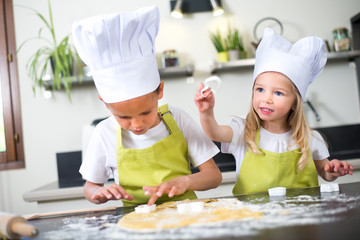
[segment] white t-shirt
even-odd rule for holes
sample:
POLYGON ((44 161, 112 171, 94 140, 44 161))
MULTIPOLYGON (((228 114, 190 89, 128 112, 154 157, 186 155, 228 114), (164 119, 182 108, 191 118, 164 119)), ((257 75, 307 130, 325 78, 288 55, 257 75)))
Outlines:
MULTIPOLYGON (((117 158, 116 155, 116 136, 118 124, 115 118, 112 116, 100 122, 95 128, 88 145, 84 159, 80 168, 80 172, 85 179, 94 183, 106 183, 110 176, 113 176, 116 183, 118 183, 117 158)), ((168 106, 179 128, 182 132, 187 142, 188 148, 188 159, 192 161, 193 166, 197 167, 207 161, 220 151, 217 147, 204 133, 199 125, 184 111, 178 108, 168 106)), ((150 129, 144 135, 136 135, 129 131, 122 130, 122 141, 124 148, 132 148, 141 149, 149 147, 160 140, 168 136, 169 133, 164 122, 162 121, 158 125, 150 129)))
MULTIPOLYGON (((247 148, 245 141, 244 131, 245 127, 245 119, 236 117, 232 117, 229 124, 233 131, 233 135, 231 143, 221 143, 221 151, 225 153, 230 153, 234 156, 236 163, 236 176, 238 176, 247 148)), ((260 130, 260 137, 259 146, 260 148, 271 152, 280 153, 289 151, 298 148, 298 146, 294 145, 288 148, 288 146, 294 142, 294 139, 291 138, 291 131, 282 134, 278 134, 272 133, 261 127, 260 130)), ((322 160, 328 158, 330 155, 327 147, 323 139, 319 133, 315 131, 312 131, 312 136, 310 145, 310 149, 314 160, 322 160)))

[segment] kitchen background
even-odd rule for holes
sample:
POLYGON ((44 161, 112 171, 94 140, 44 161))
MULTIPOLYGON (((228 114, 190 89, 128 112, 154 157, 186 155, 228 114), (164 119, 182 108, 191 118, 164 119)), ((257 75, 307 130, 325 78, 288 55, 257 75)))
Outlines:
MULTIPOLYGON (((291 41, 310 35, 316 35, 332 43, 332 29, 339 27, 345 27, 351 31, 350 18, 359 13, 360 5, 358 0, 339 1, 335 0, 304 0, 300 1, 272 0, 243 1, 239 0, 221 0, 226 14, 216 18, 209 12, 197 13, 186 16, 182 19, 175 19, 170 16, 170 0, 138 0, 134 1, 120 0, 51 0, 57 37, 60 39, 71 32, 72 23, 76 20, 95 15, 123 11, 131 11, 145 6, 158 5, 161 13, 160 28, 156 43, 156 49, 159 54, 168 49, 176 49, 179 54, 180 65, 193 64, 195 68, 193 78, 180 77, 163 79, 165 83, 165 96, 161 103, 168 103, 184 109, 199 123, 198 114, 193 98, 198 83, 210 75, 212 63, 217 59, 216 51, 209 38, 209 31, 214 32, 218 28, 226 32, 229 22, 239 29, 249 58, 254 58, 254 49, 251 44, 255 40, 253 36, 253 28, 258 21, 265 17, 274 17, 282 22, 284 29, 283 35, 291 41)), ((98 98, 95 87, 91 85, 75 87, 71 90, 72 104, 64 91, 56 92, 52 99, 45 99, 38 90, 35 98, 32 89, 32 81, 27 75, 26 67, 27 59, 40 44, 34 40, 31 46, 24 47, 18 55, 18 67, 20 87, 26 169, 0 171, 0 210, 21 214, 31 213, 38 211, 36 204, 23 201, 24 193, 57 180, 56 153, 81 150, 82 146, 83 126, 90 124, 93 120, 109 116, 109 112, 98 98)), ((321 121, 317 122, 314 115, 306 105, 305 110, 311 127, 321 127, 360 123, 359 91, 354 64, 344 60, 328 63, 322 75, 310 86, 307 94, 321 117, 321 121)), ((252 67, 248 69, 230 71, 219 74, 223 81, 222 88, 216 96, 216 105, 215 114, 220 123, 226 124, 231 115, 245 116, 249 109, 251 92, 252 67)), ((41 22, 33 13, 19 5, 29 6, 48 16, 47 0, 13 0, 15 24, 16 42, 18 46, 26 39, 37 35, 41 22)))

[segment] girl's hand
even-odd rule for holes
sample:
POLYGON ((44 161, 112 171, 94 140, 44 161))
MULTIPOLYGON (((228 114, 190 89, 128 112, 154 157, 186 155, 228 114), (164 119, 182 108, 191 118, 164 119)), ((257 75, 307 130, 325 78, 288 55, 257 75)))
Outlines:
POLYGON ((145 191, 145 195, 147 196, 151 196, 148 202, 148 205, 151 205, 155 203, 159 197, 160 197, 164 194, 167 193, 170 198, 174 196, 175 195, 179 195, 184 193, 188 189, 187 176, 181 176, 179 177, 178 177, 160 184, 157 186, 144 186, 143 189, 145 191))
POLYGON ((127 194, 124 188, 114 183, 108 186, 100 186, 94 190, 93 194, 91 196, 92 203, 93 202, 97 204, 104 203, 110 200, 116 200, 125 199, 130 201, 133 200, 133 196, 127 194))
POLYGON ((194 97, 194 101, 199 110, 200 113, 206 112, 208 110, 213 109, 215 104, 215 100, 213 92, 208 92, 212 89, 209 89, 203 93, 206 94, 204 95, 209 94, 205 97, 204 98, 201 94, 201 90, 202 90, 204 86, 203 83, 199 83, 199 88, 198 88, 194 97))
POLYGON ((329 161, 324 167, 325 172, 327 172, 331 174, 332 176, 336 177, 343 176, 348 174, 352 175, 353 167, 352 165, 345 161, 340 161, 336 159, 329 161))

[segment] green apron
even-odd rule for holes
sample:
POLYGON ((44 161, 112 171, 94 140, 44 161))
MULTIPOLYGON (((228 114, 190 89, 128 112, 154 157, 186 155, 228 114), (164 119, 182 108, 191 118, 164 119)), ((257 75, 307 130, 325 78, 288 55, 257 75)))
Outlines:
MULTIPOLYGON (((308 163, 301 172, 297 173, 297 163, 301 156, 300 148, 291 151, 280 153, 276 153, 260 149, 263 154, 255 154, 248 149, 246 152, 240 169, 238 178, 233 190, 233 195, 261 192, 266 192, 269 188, 278 187, 286 187, 286 189, 303 187, 318 186, 318 178, 316 168, 311 153, 310 158, 308 163)), ((258 130, 256 138, 256 143, 259 147, 260 130, 258 130)))
MULTIPOLYGON (((143 149, 124 148, 122 144, 121 127, 119 126, 117 130, 117 163, 119 179, 119 185, 125 188, 126 192, 134 197, 133 201, 122 200, 125 207, 129 205, 146 204, 151 196, 145 196, 142 186, 156 186, 166 181, 173 179, 177 177, 191 174, 190 165, 187 158, 187 143, 182 133, 178 127, 169 110, 167 105, 159 107, 159 113, 163 120, 169 131, 170 135, 147 148, 143 149)), ((174 201, 188 199, 197 199, 196 194, 192 191, 188 191, 183 194, 174 196, 170 199, 166 193, 156 201, 157 204, 169 201, 174 201)))

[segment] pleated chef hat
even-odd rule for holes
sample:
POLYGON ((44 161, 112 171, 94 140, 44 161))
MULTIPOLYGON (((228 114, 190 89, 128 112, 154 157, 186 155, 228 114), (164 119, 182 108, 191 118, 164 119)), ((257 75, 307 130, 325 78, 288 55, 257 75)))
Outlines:
POLYGON ((312 82, 323 70, 327 60, 325 45, 322 39, 317 37, 305 37, 297 41, 293 44, 281 36, 280 36, 273 30, 269 28, 266 28, 263 33, 263 37, 256 51, 256 58, 253 79, 253 84, 255 80, 261 73, 270 71, 279 72, 287 76, 295 85, 299 91, 304 100, 306 93, 308 87, 312 82))
POLYGON ((160 85, 160 79, 157 64, 154 46, 159 27, 159 9, 155 6, 140 9, 133 12, 123 12, 112 14, 96 16, 81 20, 75 22, 72 27, 72 32, 76 48, 80 57, 90 69, 98 92, 102 99, 107 103, 121 102, 147 94, 155 90, 160 85))

